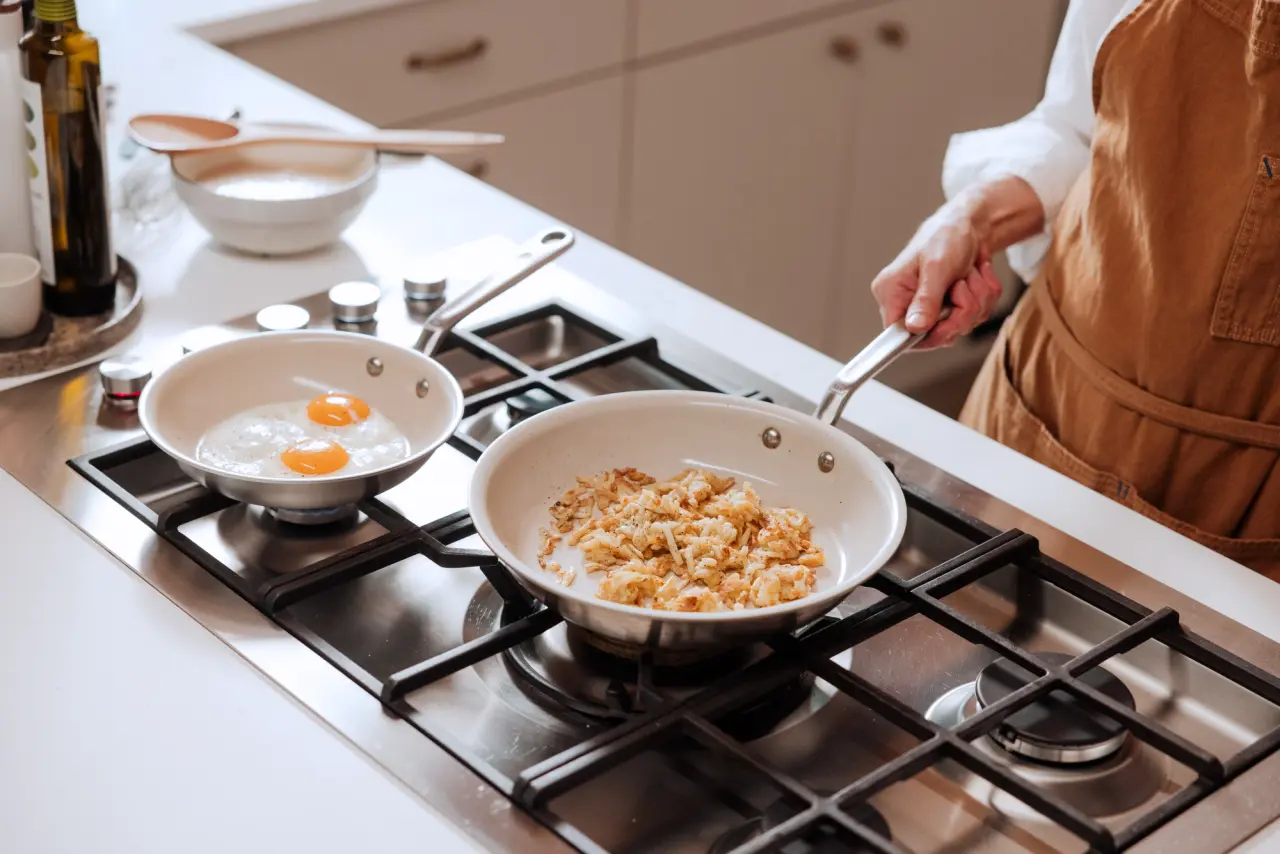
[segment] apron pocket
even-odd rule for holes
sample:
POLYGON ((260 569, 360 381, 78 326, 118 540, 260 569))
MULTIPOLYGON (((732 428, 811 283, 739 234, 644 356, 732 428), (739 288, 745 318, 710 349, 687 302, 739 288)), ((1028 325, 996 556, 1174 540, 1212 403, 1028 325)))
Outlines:
POLYGON ((1211 333, 1214 337, 1271 346, 1280 346, 1280 329, 1277 325, 1280 293, 1280 156, 1266 155, 1261 158, 1258 169, 1218 292, 1211 323, 1211 333))
POLYGON ((1131 484, 1112 474, 1098 470, 1071 452, 1056 439, 1045 424, 1032 412, 1021 392, 1016 387, 1009 372, 1007 350, 1001 341, 986 403, 995 417, 989 418, 992 438, 1190 539, 1280 581, 1280 539, 1236 539, 1213 534, 1172 516, 1146 501, 1131 484))

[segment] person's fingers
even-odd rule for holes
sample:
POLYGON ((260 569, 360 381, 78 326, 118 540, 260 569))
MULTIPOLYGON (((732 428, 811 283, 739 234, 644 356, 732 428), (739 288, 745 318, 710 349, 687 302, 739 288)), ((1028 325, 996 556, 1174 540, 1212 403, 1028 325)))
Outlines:
POLYGON ((979 317, 989 301, 989 287, 978 281, 965 284, 956 316, 937 332, 933 332, 949 289, 967 281, 972 271, 990 262, 990 252, 983 245, 972 218, 964 207, 950 204, 944 206, 924 222, 896 259, 878 275, 871 286, 885 326, 901 321, 912 332, 921 333, 930 332, 929 340, 934 343, 953 340, 979 317))
POLYGON ((981 310, 981 303, 971 281, 971 276, 954 283, 947 294, 951 312, 947 318, 937 323, 922 342, 918 345, 916 349, 928 349, 949 346, 973 327, 981 310))
POLYGON ((964 278, 972 265, 975 248, 970 244, 944 231, 931 247, 925 248, 920 265, 920 282, 906 314, 906 327, 913 332, 922 332, 931 328, 935 323, 948 291, 954 283, 964 278))
POLYGON ((931 328, 935 323, 947 291, 956 278, 949 273, 949 266, 944 256, 933 256, 926 259, 921 265, 920 281, 906 314, 905 321, 907 328, 914 333, 922 332, 931 328))
POLYGON ((1002 294, 1002 286, 989 260, 983 261, 964 278, 953 285, 948 294, 953 311, 947 319, 937 324, 918 348, 927 349, 952 345, 961 335, 966 335, 991 316, 1002 294))
POLYGON ((972 294, 976 302, 976 308, 968 326, 961 329, 961 334, 968 334, 974 327, 983 322, 990 316, 997 304, 1002 291, 1000 283, 988 266, 986 274, 980 268, 973 268, 964 279, 968 292, 972 294))
POLYGON ((976 284, 982 306, 981 316, 978 322, 982 322, 989 318, 994 311, 1003 293, 1003 287, 989 260, 978 266, 978 280, 976 284))
POLYGON ((991 289, 979 271, 975 269, 969 275, 966 280, 968 288, 974 296, 976 307, 968 326, 961 334, 969 334, 976 326, 984 321, 994 307, 991 289))
POLYGON ((880 273, 872 283, 871 290, 879 308, 882 322, 886 327, 902 319, 906 313, 918 285, 918 264, 908 260, 905 264, 893 264, 880 273))

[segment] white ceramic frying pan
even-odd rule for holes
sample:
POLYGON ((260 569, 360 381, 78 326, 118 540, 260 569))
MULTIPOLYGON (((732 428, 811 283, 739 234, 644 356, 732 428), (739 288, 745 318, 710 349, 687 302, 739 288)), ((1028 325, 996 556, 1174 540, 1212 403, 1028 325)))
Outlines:
POLYGON ((143 391, 139 404, 140 423, 151 440, 197 482, 234 500, 270 508, 285 518, 306 521, 345 513, 351 505, 391 488, 412 476, 455 431, 463 414, 463 394, 456 380, 432 357, 458 321, 565 252, 575 242, 571 231, 553 228, 524 243, 505 266, 430 315, 414 350, 357 333, 322 331, 264 333, 220 344, 187 355, 152 380, 143 391), (245 476, 221 471, 195 458, 197 445, 208 430, 226 418, 258 406, 311 399, 330 391, 352 393, 388 418, 409 439, 409 457, 378 469, 304 477, 245 476))
POLYGON ((626 647, 685 649, 738 644, 797 629, 827 613, 891 559, 902 539, 906 523, 905 499, 897 479, 871 450, 834 426, 853 391, 921 339, 900 325, 888 329, 838 374, 815 417, 765 402, 692 391, 629 392, 574 402, 530 418, 505 433, 484 452, 473 475, 468 503, 478 534, 527 589, 570 622, 626 647), (596 599, 598 576, 581 572, 582 552, 562 541, 551 559, 578 570, 567 588, 537 563, 541 530, 551 521, 548 510, 580 477, 631 466, 662 480, 692 466, 751 482, 766 506, 791 506, 808 514, 813 522, 812 540, 826 553, 815 591, 800 600, 764 608, 706 613, 658 611, 596 599))

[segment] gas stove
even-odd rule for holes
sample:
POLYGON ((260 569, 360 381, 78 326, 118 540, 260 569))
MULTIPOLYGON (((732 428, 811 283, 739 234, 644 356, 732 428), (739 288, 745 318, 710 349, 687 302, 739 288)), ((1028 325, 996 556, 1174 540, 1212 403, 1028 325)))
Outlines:
MULTIPOLYGON (((1228 851, 1280 815, 1280 647, 870 436, 849 428, 894 466, 906 492, 910 518, 904 545, 885 571, 805 632, 706 658, 661 656, 616 648, 566 624, 527 595, 476 537, 464 504, 470 472, 483 449, 514 422, 572 400, 631 389, 688 388, 767 398, 799 409, 811 406, 689 341, 642 321, 613 300, 557 268, 547 268, 465 325, 439 357, 467 392, 466 416, 454 437, 410 480, 338 519, 291 519, 223 499, 192 482, 142 435, 133 416, 103 401, 93 369, 0 394, 0 464, 428 802, 493 849, 538 852, 855 852, 1228 851)), ((421 314, 389 287, 366 333, 411 344, 421 314)), ((160 362, 211 340, 256 332, 252 316, 152 347, 160 362)), ((331 324, 323 293, 299 302, 317 327, 331 324)), ((469 250, 477 265, 508 249, 506 241, 488 241, 469 250)))

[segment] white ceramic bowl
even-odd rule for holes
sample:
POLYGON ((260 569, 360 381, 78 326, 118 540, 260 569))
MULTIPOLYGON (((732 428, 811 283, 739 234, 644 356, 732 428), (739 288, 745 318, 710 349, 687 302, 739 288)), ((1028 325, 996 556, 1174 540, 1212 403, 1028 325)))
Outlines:
POLYGON ((361 211, 377 184, 378 162, 376 151, 330 146, 265 143, 237 149, 173 155, 172 168, 176 193, 199 223, 221 244, 244 252, 263 255, 285 255, 311 251, 335 242, 361 211))

